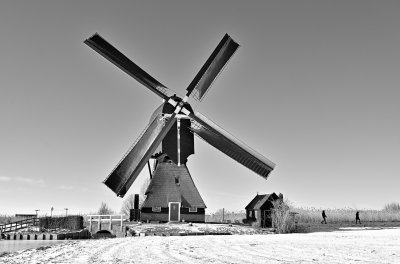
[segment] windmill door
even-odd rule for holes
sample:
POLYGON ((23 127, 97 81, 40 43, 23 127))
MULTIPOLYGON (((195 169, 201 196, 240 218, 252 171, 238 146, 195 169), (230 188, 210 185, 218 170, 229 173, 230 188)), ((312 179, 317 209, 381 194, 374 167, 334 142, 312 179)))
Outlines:
POLYGON ((178 202, 170 202, 169 205, 169 221, 180 221, 180 203, 178 202))
POLYGON ((265 210, 264 213, 264 226, 263 226, 264 228, 268 227, 272 227, 272 217, 271 213, 272 214, 271 210, 265 210))

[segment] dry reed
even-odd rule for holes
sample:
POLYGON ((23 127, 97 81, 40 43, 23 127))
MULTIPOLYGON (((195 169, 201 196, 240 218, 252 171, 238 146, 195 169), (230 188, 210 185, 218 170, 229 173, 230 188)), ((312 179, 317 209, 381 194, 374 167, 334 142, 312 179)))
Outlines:
POLYGON ((243 219, 247 218, 246 217, 246 214, 244 210, 238 211, 231 211, 220 209, 219 210, 213 213, 205 215, 205 221, 208 222, 216 222, 220 223, 224 222, 237 223, 243 223, 243 219))
POLYGON ((327 217, 327 221, 332 223, 351 222, 355 222, 356 212, 359 211, 361 221, 368 222, 387 222, 400 221, 400 211, 375 210, 367 209, 356 209, 352 208, 336 209, 298 208, 294 208, 291 210, 299 214, 296 216, 298 223, 314 223, 322 221, 322 210, 325 210, 327 217))
POLYGON ((289 201, 288 201, 277 200, 272 202, 273 206, 272 213, 271 218, 272 216, 272 225, 277 233, 289 233, 294 232, 296 227, 295 224, 294 217, 291 213, 290 207, 289 205, 289 201))

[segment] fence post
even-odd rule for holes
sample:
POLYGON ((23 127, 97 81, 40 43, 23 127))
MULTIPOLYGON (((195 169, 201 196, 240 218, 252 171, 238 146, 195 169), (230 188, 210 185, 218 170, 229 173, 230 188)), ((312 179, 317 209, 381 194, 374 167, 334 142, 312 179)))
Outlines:
POLYGON ((123 232, 123 215, 120 215, 121 219, 121 232, 123 232))
POLYGON ((98 223, 98 231, 102 230, 101 229, 101 215, 98 215, 99 218, 98 223))
POLYGON ((92 217, 93 216, 89 215, 89 229, 91 233, 92 231, 92 217))
POLYGON ((109 227, 110 233, 112 230, 112 215, 109 216, 110 220, 109 227))

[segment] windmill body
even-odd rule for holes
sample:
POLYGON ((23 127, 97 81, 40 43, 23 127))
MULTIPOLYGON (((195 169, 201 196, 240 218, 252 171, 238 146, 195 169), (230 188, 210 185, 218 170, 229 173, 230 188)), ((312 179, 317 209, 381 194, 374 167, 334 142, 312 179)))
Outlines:
MULTIPOLYGON (((146 198, 141 208, 141 221, 177 221, 182 220, 192 222, 205 222, 205 210, 206 206, 192 178, 187 166, 188 155, 194 154, 194 134, 190 129, 191 123, 190 119, 182 113, 177 113, 177 121, 164 138, 152 158, 156 160, 154 169, 151 174, 151 180, 145 194, 146 198)), ((150 122, 161 113, 162 118, 168 118, 174 113, 174 107, 166 101, 157 108, 151 117, 150 122)), ((191 106, 185 102, 184 107, 193 113, 191 106)), ((173 100, 179 102, 183 99, 173 95, 173 100)))
POLYGON ((189 155, 194 154, 194 134, 206 142, 262 177, 266 179, 274 168, 275 164, 199 113, 194 113, 192 107, 187 103, 189 96, 200 102, 216 78, 220 73, 239 46, 229 35, 225 35, 187 88, 185 96, 181 98, 175 95, 170 95, 171 91, 134 63, 104 39, 97 33, 85 41, 87 45, 163 99, 163 104, 156 109, 151 117, 150 121, 142 133, 104 182, 108 187, 120 197, 124 196, 150 158, 154 158, 157 160, 152 179, 147 191, 147 197, 142 208, 142 220, 171 221, 191 221, 204 222, 205 205, 186 166, 189 155))
POLYGON ((179 166, 175 163, 165 154, 161 154, 156 157, 156 166, 152 174, 152 178, 146 192, 146 198, 141 208, 141 221, 179 221, 181 220, 193 222, 205 222, 205 210, 206 206, 191 176, 186 164, 182 164, 179 166))

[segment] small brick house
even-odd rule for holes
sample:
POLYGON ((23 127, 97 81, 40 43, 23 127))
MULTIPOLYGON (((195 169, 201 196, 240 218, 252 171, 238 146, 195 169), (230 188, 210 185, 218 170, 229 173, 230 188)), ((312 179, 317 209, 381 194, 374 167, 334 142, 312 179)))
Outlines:
POLYGON ((141 208, 141 221, 175 222, 179 221, 192 222, 205 222, 205 210, 206 206, 198 191, 190 174, 185 164, 178 166, 166 155, 164 154, 157 158, 157 164, 150 183, 146 192, 146 198, 141 208))
POLYGON ((265 194, 261 195, 257 194, 252 200, 245 208, 246 212, 246 218, 247 222, 250 222, 258 226, 263 228, 268 227, 272 227, 271 211, 273 207, 273 202, 277 200, 283 200, 283 196, 281 193, 279 196, 274 193, 270 194, 265 194))

